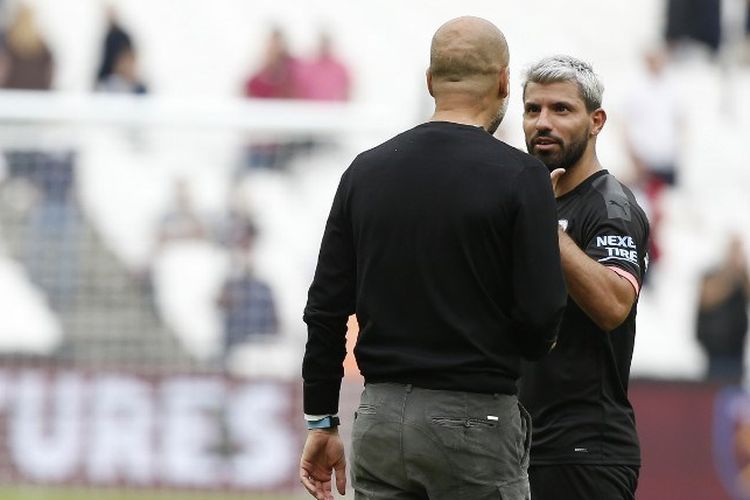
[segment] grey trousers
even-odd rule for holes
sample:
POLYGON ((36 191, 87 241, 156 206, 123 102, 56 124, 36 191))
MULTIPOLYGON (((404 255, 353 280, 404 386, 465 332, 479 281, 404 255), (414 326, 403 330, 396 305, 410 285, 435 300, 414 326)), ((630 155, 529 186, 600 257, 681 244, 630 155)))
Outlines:
POLYGON ((368 384, 363 391, 352 430, 351 475, 356 500, 434 500, 451 499, 483 500, 487 499, 530 500, 528 474, 529 452, 531 437, 531 423, 529 415, 514 396, 423 389, 401 384, 368 384))

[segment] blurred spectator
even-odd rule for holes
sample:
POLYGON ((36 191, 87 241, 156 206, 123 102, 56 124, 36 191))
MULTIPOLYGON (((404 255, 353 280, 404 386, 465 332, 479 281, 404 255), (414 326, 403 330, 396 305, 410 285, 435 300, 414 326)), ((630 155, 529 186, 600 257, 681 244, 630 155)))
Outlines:
POLYGON ((20 5, 5 34, 0 52, 0 87, 11 89, 47 90, 51 87, 54 63, 52 54, 37 27, 33 10, 28 5, 20 5))
POLYGON ((235 269, 223 286, 219 300, 219 305, 223 312, 224 322, 224 358, 227 359, 235 348, 241 345, 273 338, 278 334, 278 319, 272 291, 269 285, 264 281, 255 276, 250 268, 235 269))
POLYGON ((285 35, 278 26, 272 30, 266 43, 263 61, 259 69, 249 77, 245 85, 245 93, 246 97, 263 98, 294 98, 299 96, 297 86, 299 63, 289 52, 285 35))
POLYGON ((120 24, 114 9, 111 7, 107 9, 107 29, 102 50, 101 60, 97 74, 95 86, 103 81, 113 73, 116 59, 121 51, 132 47, 132 40, 130 35, 120 24))
POLYGON ((624 116, 627 148, 636 171, 636 175, 633 187, 645 193, 647 199, 645 204, 651 224, 651 233, 649 253, 651 264, 657 263, 660 257, 659 237, 660 221, 662 217, 662 197, 664 190, 676 186, 679 178, 679 161, 680 141, 683 131, 683 119, 678 98, 678 90, 666 70, 668 60, 666 51, 660 48, 648 50, 644 54, 645 71, 638 82, 634 84, 627 98, 624 116))
POLYGON ((331 37, 323 31, 319 37, 317 52, 311 60, 304 62, 301 66, 299 74, 299 80, 300 97, 305 99, 329 101, 347 101, 350 97, 350 76, 349 71, 345 64, 339 60, 333 49, 331 37))
POLYGON ((242 189, 235 185, 229 197, 229 208, 228 213, 218 225, 218 229, 217 240, 229 250, 234 251, 245 248, 250 249, 257 233, 255 224, 245 205, 242 189))
POLYGON ((176 179, 173 185, 173 197, 172 206, 165 212, 160 221, 158 237, 158 245, 160 248, 171 242, 175 241, 195 239, 202 239, 206 237, 207 233, 204 223, 198 215, 194 207, 188 184, 184 179, 176 179))
POLYGON ((72 151, 11 150, 4 152, 10 178, 16 188, 23 186, 29 189, 32 195, 25 230, 22 255, 31 280, 44 291, 51 306, 57 310, 67 309, 76 297, 81 265, 80 233, 84 225, 77 200, 75 188, 75 172, 76 154, 72 151))
POLYGON ((272 338, 278 334, 279 326, 275 301, 270 285, 257 277, 253 271, 251 251, 258 231, 253 222, 245 216, 235 218, 231 233, 233 246, 231 272, 223 286, 218 299, 218 304, 223 313, 224 322, 224 359, 228 358, 234 348, 246 343, 272 338))
POLYGON ((137 66, 137 54, 130 35, 121 25, 113 8, 109 8, 107 12, 108 26, 103 45, 102 56, 96 80, 95 89, 101 91, 119 93, 128 93, 143 94, 147 92, 147 87, 139 80, 137 66))
POLYGON ((715 55, 719 49, 722 35, 721 30, 721 0, 668 0, 665 38, 671 48, 675 48, 687 41, 696 42, 705 46, 715 55))
POLYGON ((99 82, 96 87, 96 90, 104 92, 118 93, 147 94, 147 88, 140 80, 138 76, 137 65, 137 59, 135 50, 131 47, 121 49, 115 58, 114 65, 111 73, 99 82))
POLYGON ((748 306, 750 298, 750 276, 742 242, 735 234, 731 239, 725 256, 717 268, 710 270, 702 277, 700 289, 696 328, 696 335, 708 358, 708 369, 706 377, 710 380, 714 380, 738 384, 742 379, 746 337, 748 326, 748 306))
MULTIPOLYGON (((16 184, 31 188, 33 201, 29 208, 24 244, 23 259, 32 281, 43 290, 51 306, 57 310, 68 308, 74 299, 80 271, 80 251, 78 244, 82 221, 75 194, 75 170, 76 154, 72 151, 55 151, 31 149, 5 151, 5 155, 10 175, 16 184)), ((9 25, 0 52, 2 87, 11 89, 50 90, 54 67, 53 57, 36 23, 34 11, 28 5, 20 4, 9 25)))
MULTIPOLYGON (((259 69, 249 77, 245 84, 245 96, 253 98, 263 98, 288 99, 300 97, 299 81, 301 64, 297 59, 290 54, 285 36, 282 30, 277 27, 272 29, 266 44, 263 60, 259 69)), ((252 169, 285 169, 298 148, 298 144, 294 142, 254 141, 246 148, 242 171, 246 167, 252 169)))

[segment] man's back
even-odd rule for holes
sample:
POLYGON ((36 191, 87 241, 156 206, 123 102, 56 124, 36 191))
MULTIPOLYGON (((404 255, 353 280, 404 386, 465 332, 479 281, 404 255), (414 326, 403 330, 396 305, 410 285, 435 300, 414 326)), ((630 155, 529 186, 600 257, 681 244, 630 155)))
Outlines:
MULTIPOLYGON (((361 332, 355 351, 360 368, 367 382, 401 382, 427 388, 514 394, 521 354, 535 357, 545 352, 554 338, 556 323, 563 306, 564 289, 559 268, 553 200, 547 170, 539 161, 495 139, 480 127, 446 122, 426 122, 359 156, 343 176, 329 224, 339 222, 344 235, 337 253, 346 254, 346 240, 351 242, 356 272, 356 310, 361 332)), ((319 267, 306 312, 306 320, 313 318, 323 302, 329 299, 332 281, 318 279, 328 271, 319 267)), ((335 258, 329 271, 341 265, 341 258, 335 258)))

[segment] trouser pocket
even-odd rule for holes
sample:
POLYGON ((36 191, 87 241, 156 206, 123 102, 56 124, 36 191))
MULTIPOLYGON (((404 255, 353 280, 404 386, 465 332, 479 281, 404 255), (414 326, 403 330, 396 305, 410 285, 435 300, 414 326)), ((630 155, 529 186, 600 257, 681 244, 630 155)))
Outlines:
POLYGON ((518 406, 521 418, 521 424, 524 435, 524 444, 520 462, 521 466, 525 469, 527 469, 529 465, 530 452, 532 437, 532 420, 530 415, 523 405, 518 401, 518 406))

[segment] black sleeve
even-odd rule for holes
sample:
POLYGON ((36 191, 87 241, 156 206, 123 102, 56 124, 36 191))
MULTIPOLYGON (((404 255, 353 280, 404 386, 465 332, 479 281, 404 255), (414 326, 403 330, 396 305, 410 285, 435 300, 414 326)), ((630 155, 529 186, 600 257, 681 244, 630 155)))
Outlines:
POLYGON ((338 410, 340 386, 344 371, 343 363, 346 353, 347 318, 354 312, 356 272, 351 223, 346 210, 346 200, 348 193, 349 169, 342 177, 328 218, 321 245, 316 271, 308 296, 303 318, 308 327, 308 338, 302 365, 304 412, 308 414, 335 414, 338 410))
POLYGON ((519 175, 516 192, 518 201, 513 231, 513 278, 514 302, 511 316, 522 355, 528 359, 536 359, 547 353, 555 341, 566 303, 567 293, 562 272, 558 239, 556 206, 547 169, 541 164, 533 164, 525 167, 519 175))
POLYGON ((583 250, 586 255, 603 265, 610 267, 615 267, 625 271, 636 279, 639 288, 642 284, 646 265, 646 257, 648 233, 648 225, 644 218, 640 216, 635 207, 624 200, 610 200, 604 199, 605 206, 588 214, 586 225, 586 242, 583 250))

